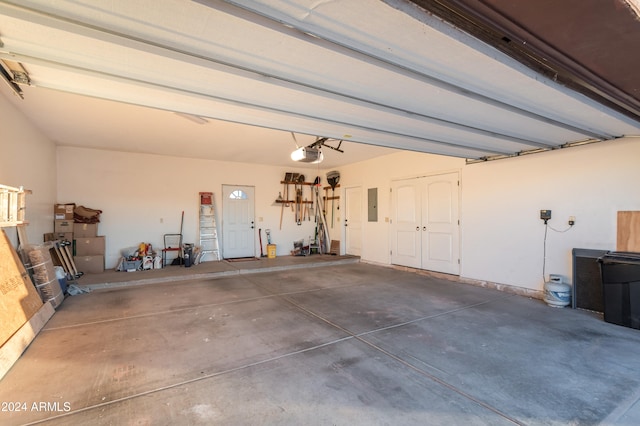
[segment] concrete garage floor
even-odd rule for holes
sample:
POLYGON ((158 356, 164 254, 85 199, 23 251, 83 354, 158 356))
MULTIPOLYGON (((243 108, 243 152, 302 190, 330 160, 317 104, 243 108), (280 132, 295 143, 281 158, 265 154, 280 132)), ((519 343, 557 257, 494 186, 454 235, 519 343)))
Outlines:
POLYGON ((539 300, 384 267, 352 262, 341 264, 217 276, 145 285, 115 286, 68 298, 0 383, 1 425, 43 423, 55 425, 186 425, 190 424, 261 425, 489 425, 511 424, 550 425, 640 425, 640 331, 605 323, 599 315, 581 310, 551 308, 539 300), (17 412, 15 402, 25 409, 17 412))

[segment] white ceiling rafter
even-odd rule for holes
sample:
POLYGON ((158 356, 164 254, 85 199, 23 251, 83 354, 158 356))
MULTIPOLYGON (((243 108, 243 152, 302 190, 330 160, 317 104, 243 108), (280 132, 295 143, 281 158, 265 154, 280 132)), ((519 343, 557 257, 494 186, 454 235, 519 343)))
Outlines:
MULTIPOLYGON (((455 84, 435 76, 411 61, 404 60, 388 53, 389 50, 398 51, 397 45, 392 48, 387 47, 385 51, 373 43, 367 44, 346 37, 341 38, 340 34, 332 33, 327 28, 310 23, 303 19, 299 20, 278 10, 276 6, 282 7, 287 4, 267 5, 259 1, 246 1, 224 0, 238 7, 255 13, 283 26, 283 29, 290 28, 298 31, 303 34, 312 36, 316 40, 313 44, 319 44, 321 40, 341 48, 346 48, 353 55, 361 55, 371 61, 376 62, 376 66, 390 65, 398 73, 406 72, 413 77, 452 93, 456 94, 508 111, 514 112, 523 116, 572 131, 584 134, 596 139, 609 139, 613 136, 585 126, 559 121, 555 119, 481 93, 469 87, 455 84)), ((215 0, 191 0, 204 4, 216 4, 215 0)), ((541 147, 549 145, 541 142, 528 141, 541 147)), ((314 16, 318 16, 316 12, 317 6, 314 6, 314 16)), ((259 21, 255 17, 254 22, 259 21)), ((373 41, 369 37, 368 41, 373 41)))
MULTIPOLYGON (((383 110, 387 113, 397 115, 400 120, 403 115, 411 115, 414 122, 419 119, 424 122, 495 139, 500 139, 512 142, 523 147, 551 147, 545 143, 502 134, 492 131, 473 127, 397 108, 349 95, 340 94, 322 89, 303 82, 287 80, 275 75, 268 75, 266 70, 249 70, 238 66, 226 64, 213 58, 182 52, 173 48, 149 41, 137 39, 110 31, 47 15, 22 10, 21 17, 43 26, 112 44, 136 51, 141 51, 155 56, 161 60, 166 58, 187 63, 195 67, 212 69, 232 75, 239 76, 258 81, 264 78, 269 79, 268 84, 277 86, 281 90, 285 90, 289 85, 310 98, 312 94, 330 96, 335 100, 347 103, 349 108, 355 108, 355 103, 370 108, 369 116, 377 110, 383 110)), ((93 72, 109 79, 128 79, 123 75, 113 75, 98 69, 106 69, 108 65, 104 63, 90 69, 91 64, 77 62, 74 66, 63 63, 56 63, 56 54, 45 54, 26 48, 20 48, 21 54, 12 51, 11 56, 3 56, 16 60, 42 64, 48 63, 55 67, 67 67, 81 73, 93 72)), ((473 141, 469 141, 464 145, 476 151, 497 154, 505 154, 510 151, 505 148, 497 148, 488 146, 482 147, 475 145, 473 141)), ((431 144, 440 144, 453 147, 461 145, 452 140, 423 138, 431 144)), ((52 83, 40 80, 36 83, 43 87, 72 91, 78 90, 70 87, 63 88, 52 83)), ((246 103, 247 107, 272 109, 284 114, 299 115, 292 111, 280 110, 264 105, 246 103)), ((130 79, 138 84, 154 84, 148 81, 130 79)), ((422 138, 414 132, 404 135, 417 139, 422 138)), ((167 90, 185 90, 184 88, 165 86, 167 90)), ((403 136, 402 132, 397 128, 393 133, 403 136)), ((119 101, 130 101, 119 97, 119 101)), ((359 123, 357 127, 367 127, 359 123)), ((194 95, 206 94, 194 92, 194 95)), ((410 128, 403 124, 401 128, 410 128)), ((215 118, 228 119, 224 116, 215 118)))
POLYGON ((350 1, 349 7, 298 0, 276 3, 253 1, 134 2, 64 1, 27 0, 20 2, 0 1, 0 58, 23 63, 36 87, 229 122, 380 146, 475 159, 552 149, 583 140, 605 140, 640 132, 640 125, 587 99, 526 72, 486 46, 481 53, 465 43, 470 37, 440 28, 434 17, 417 17, 402 0, 383 2, 350 1), (369 18, 359 26, 347 25, 365 9, 369 18))

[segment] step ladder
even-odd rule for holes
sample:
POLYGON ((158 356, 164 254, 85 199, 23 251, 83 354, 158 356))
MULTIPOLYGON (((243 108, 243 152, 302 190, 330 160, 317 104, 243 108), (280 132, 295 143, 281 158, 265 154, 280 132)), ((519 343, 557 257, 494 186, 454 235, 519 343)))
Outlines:
POLYGON ((200 252, 195 263, 210 261, 220 261, 221 259, 219 247, 217 223, 216 217, 215 198, 213 192, 200 192, 199 221, 199 236, 200 252))

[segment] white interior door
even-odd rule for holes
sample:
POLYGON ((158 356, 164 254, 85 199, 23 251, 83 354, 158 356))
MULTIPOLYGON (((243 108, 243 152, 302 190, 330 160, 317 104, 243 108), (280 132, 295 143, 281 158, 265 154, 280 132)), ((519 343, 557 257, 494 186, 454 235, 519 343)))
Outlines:
POLYGON ((459 214, 458 187, 458 173, 453 173, 422 178, 422 269, 424 269, 453 274, 459 274, 459 227, 458 218, 459 214))
POLYGON ((394 264, 418 268, 421 268, 421 240, 420 236, 421 216, 421 209, 419 185, 419 179, 408 179, 394 182, 392 186, 392 208, 391 227, 392 239, 391 262, 394 264))
POLYGON ((392 246, 391 263, 406 266, 459 275, 459 173, 444 174, 397 181, 392 184, 392 204, 391 229, 392 246))
POLYGON ((222 241, 224 258, 229 258, 250 257, 255 256, 254 196, 255 188, 251 186, 223 185, 223 198, 222 202, 223 206, 222 241))
POLYGON ((360 256, 362 247, 362 218, 363 214, 362 205, 362 192, 361 188, 357 187, 355 188, 347 188, 345 192, 345 239, 345 253, 351 255, 360 256))

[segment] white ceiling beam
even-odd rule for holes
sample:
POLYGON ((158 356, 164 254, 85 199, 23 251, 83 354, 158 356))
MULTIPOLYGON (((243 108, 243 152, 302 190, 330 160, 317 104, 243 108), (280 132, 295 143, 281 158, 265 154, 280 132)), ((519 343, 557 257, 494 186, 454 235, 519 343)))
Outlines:
MULTIPOLYGON (((351 39, 341 37, 326 29, 305 21, 298 20, 274 7, 258 1, 244 0, 240 1, 232 0, 224 0, 225 2, 266 19, 260 19, 256 16, 248 17, 244 13, 236 12, 231 8, 224 8, 225 12, 275 30, 281 31, 292 37, 307 37, 307 42, 318 44, 329 43, 335 46, 334 50, 338 47, 347 49, 353 55, 361 55, 372 61, 390 65, 400 71, 406 72, 431 85, 504 110, 515 113, 544 124, 555 126, 593 138, 604 140, 612 139, 619 136, 586 126, 562 121, 523 108, 480 93, 469 87, 453 84, 444 80, 428 74, 421 68, 405 61, 399 61, 389 53, 389 49, 383 50, 377 49, 373 44, 363 44, 351 39)), ((223 9, 218 0, 191 0, 219 10, 223 9)), ((320 13, 314 10, 314 14, 320 13)))
MULTIPOLYGON (((227 63, 214 58, 183 51, 176 48, 103 28, 89 25, 21 6, 0 4, 0 13, 50 28, 116 45, 157 56, 212 69, 261 81, 268 79, 268 83, 281 87, 296 88, 304 93, 311 91, 339 102, 353 102, 365 107, 400 117, 411 117, 411 119, 481 136, 488 138, 501 140, 511 143, 511 148, 488 147, 492 152, 499 153, 513 152, 514 149, 549 148, 553 146, 549 142, 532 138, 524 138, 441 119, 416 112, 374 102, 364 98, 337 93, 299 81, 290 80, 271 74, 264 70, 249 69, 245 67, 227 63)), ((39 57, 47 61, 63 61, 54 50, 44 52, 28 51, 23 48, 11 50, 9 46, 3 50, 15 56, 39 57)), ((442 140, 442 143, 450 145, 460 145, 461 143, 454 140, 442 140)), ((71 59, 63 60, 74 66, 71 59)), ((473 143, 468 144, 474 149, 473 143)), ((388 66, 383 63, 378 65, 388 66)), ((418 136, 412 133, 412 137, 418 136)))
POLYGON ((73 93, 82 92, 83 95, 136 105, 244 124, 249 124, 277 130, 289 131, 292 127, 296 132, 313 135, 321 134, 328 137, 388 147, 390 142, 397 148, 420 152, 428 152, 465 158, 477 158, 501 153, 502 151, 435 140, 353 124, 353 123, 319 118, 242 102, 232 99, 226 99, 195 92, 189 92, 179 88, 157 85, 149 82, 132 80, 121 76, 109 75, 91 70, 75 69, 65 64, 58 64, 38 59, 0 53, 0 58, 8 58, 48 67, 50 80, 35 80, 35 86, 49 89, 73 93), (362 135, 357 138, 351 138, 345 132, 362 135), (291 123, 290 127, 281 127, 282 122, 291 123), (91 92, 87 92, 86 87, 92 87, 91 92))

